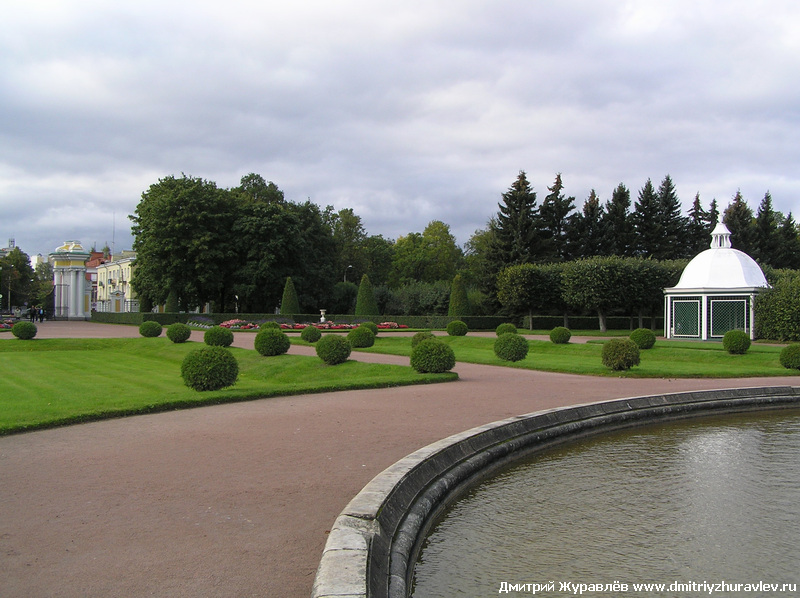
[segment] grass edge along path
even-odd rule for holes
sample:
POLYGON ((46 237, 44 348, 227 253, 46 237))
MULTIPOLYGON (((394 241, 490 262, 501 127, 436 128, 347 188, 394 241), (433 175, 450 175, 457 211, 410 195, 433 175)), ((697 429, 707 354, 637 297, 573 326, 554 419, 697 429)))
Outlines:
POLYGON ((164 337, 157 338, 0 340, 0 435, 118 417, 281 396, 454 381, 459 377, 454 371, 441 374, 419 374, 409 366, 368 363, 352 360, 330 367, 316 357, 296 355, 264 357, 253 350, 231 347, 240 368, 239 380, 233 387, 216 391, 199 392, 185 387, 180 374, 180 365, 186 353, 205 345, 195 342, 174 344, 164 337))
MULTIPOLYGON (((549 341, 529 339, 529 353, 525 360, 513 363, 501 360, 495 356, 493 348, 496 337, 474 336, 453 337, 445 335, 437 335, 437 339, 449 344, 454 350, 457 362, 461 362, 581 375, 639 378, 733 378, 791 376, 798 374, 797 370, 788 370, 779 365, 780 346, 753 344, 745 355, 731 355, 724 350, 721 342, 695 342, 658 340, 652 349, 640 351, 641 364, 623 372, 615 372, 602 365, 601 353, 604 340, 593 340, 587 343, 570 343, 557 345, 549 341)), ((411 351, 411 338, 390 338, 379 335, 373 347, 361 351, 409 356, 411 351)))

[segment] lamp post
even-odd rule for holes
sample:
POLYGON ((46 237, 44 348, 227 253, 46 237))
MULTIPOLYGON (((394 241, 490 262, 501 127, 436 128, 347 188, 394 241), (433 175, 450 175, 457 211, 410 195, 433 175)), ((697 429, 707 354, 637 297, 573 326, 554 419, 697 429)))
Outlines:
POLYGON ((345 271, 344 275, 343 282, 347 282, 347 273, 349 269, 353 268, 353 266, 352 265, 348 265, 345 271))

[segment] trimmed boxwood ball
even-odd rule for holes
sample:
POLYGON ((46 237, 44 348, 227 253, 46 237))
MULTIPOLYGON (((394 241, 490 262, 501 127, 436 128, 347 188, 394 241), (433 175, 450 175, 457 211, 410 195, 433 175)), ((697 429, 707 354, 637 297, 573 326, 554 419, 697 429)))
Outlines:
POLYGON ((141 336, 150 338, 151 337, 158 337, 161 335, 163 328, 159 322, 150 320, 142 323, 139 328, 139 332, 141 336))
POLYGON ((345 337, 334 334, 328 334, 323 336, 316 344, 316 353, 327 365, 336 365, 345 362, 350 355, 352 349, 349 341, 345 337))
POLYGON ((300 335, 301 339, 307 342, 314 343, 318 341, 321 338, 322 334, 319 329, 315 326, 308 326, 302 330, 300 335))
POLYGON ((12 326, 11 331, 14 336, 21 340, 31 340, 36 336, 38 329, 32 322, 26 321, 19 321, 12 326))
POLYGON ((239 370, 238 363, 230 351, 220 346, 207 346, 193 351, 186 355, 181 366, 181 375, 186 386, 198 391, 217 390, 231 386, 237 381, 239 370))
POLYGON ((289 337, 281 329, 267 328, 259 331, 254 340, 254 347, 258 353, 264 356, 275 356, 284 354, 289 350, 291 343, 289 337))
POLYGON ((498 337, 504 334, 511 333, 517 333, 517 329, 515 325, 511 323, 502 323, 496 327, 496 334, 498 337))
POLYGON ((553 328, 550 334, 550 340, 555 344, 566 344, 570 341, 571 337, 571 332, 568 328, 561 326, 553 328))
POLYGON ((527 356, 529 348, 528 341, 522 335, 506 333, 499 336, 494 343, 494 352, 497 357, 503 360, 514 362, 522 360, 527 356))
POLYGON ((723 338, 723 348, 731 354, 745 354, 750 347, 751 341, 748 334, 741 330, 731 330, 726 332, 723 338))
POLYGON ((636 343, 629 338, 616 338, 610 340, 603 345, 602 350, 602 361, 603 365, 613 370, 618 371, 627 370, 640 363, 640 352, 636 343))
POLYGON ((782 366, 788 369, 796 369, 800 370, 800 344, 792 344, 783 348, 780 353, 779 359, 782 366))
POLYGON ((435 338, 435 336, 432 332, 428 331, 421 331, 414 334, 412 338, 411 343, 412 348, 416 347, 422 341, 435 338))
POLYGON ((656 337, 652 330, 645 328, 637 328, 630 334, 629 338, 635 342, 639 348, 644 350, 651 349, 654 345, 656 341, 656 337))
POLYGON ((353 348, 367 348, 373 346, 375 341, 375 336, 369 328, 360 325, 359 327, 351 330, 347 334, 347 338, 353 348))
POLYGON ((451 370, 455 365, 455 356, 451 347, 441 341, 433 339, 429 339, 421 342, 411 350, 410 364, 417 372, 424 373, 441 373, 451 370))
POLYGON ((187 325, 179 322, 175 322, 167 327, 166 332, 167 337, 174 343, 183 343, 187 341, 191 334, 191 328, 187 325))
POLYGON ((281 327, 279 323, 273 320, 270 320, 265 322, 259 326, 259 329, 276 329, 281 330, 281 327))
POLYGON ((457 320, 449 322, 446 328, 447 334, 451 336, 465 336, 468 331, 468 327, 463 321, 457 320))
POLYGON ((204 341, 206 345, 213 346, 227 347, 231 345, 234 339, 234 336, 232 331, 226 328, 219 326, 215 326, 208 329, 204 334, 204 341))
POLYGON ((378 328, 377 324, 371 321, 365 321, 360 324, 359 327, 365 327, 372 331, 375 336, 377 336, 379 332, 379 328, 378 328))

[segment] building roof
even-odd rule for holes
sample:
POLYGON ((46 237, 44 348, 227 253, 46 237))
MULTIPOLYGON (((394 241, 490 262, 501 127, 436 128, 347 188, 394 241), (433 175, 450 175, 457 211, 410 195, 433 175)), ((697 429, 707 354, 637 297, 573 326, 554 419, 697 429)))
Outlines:
POLYGON ((711 248, 698 254, 685 268, 677 285, 666 291, 699 290, 707 290, 722 291, 727 289, 736 290, 767 288, 769 285, 759 265, 747 253, 731 248, 731 233, 721 221, 712 232, 711 248))

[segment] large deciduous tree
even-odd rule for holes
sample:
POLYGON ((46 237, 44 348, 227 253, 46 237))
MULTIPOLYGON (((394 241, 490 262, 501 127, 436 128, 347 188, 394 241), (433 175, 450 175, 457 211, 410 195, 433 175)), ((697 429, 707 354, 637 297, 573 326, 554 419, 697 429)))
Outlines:
POLYGON ((223 311, 227 287, 232 283, 233 270, 230 265, 235 255, 230 233, 235 216, 233 196, 228 192, 217 188, 215 183, 183 174, 180 178, 169 176, 159 180, 143 193, 134 215, 130 216, 137 260, 132 283, 137 294, 150 300, 155 304, 164 303, 170 291, 176 292, 183 309, 215 300, 220 300, 219 311, 223 311))

